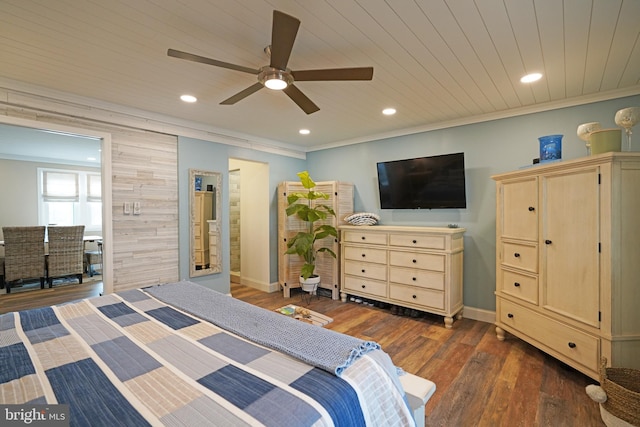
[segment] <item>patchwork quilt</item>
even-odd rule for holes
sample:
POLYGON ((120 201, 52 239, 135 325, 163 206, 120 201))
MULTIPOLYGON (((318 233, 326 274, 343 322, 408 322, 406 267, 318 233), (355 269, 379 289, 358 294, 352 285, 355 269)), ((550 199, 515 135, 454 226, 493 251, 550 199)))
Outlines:
MULTIPOLYGON (((182 282, 146 289, 128 291, 51 307, 0 315, 0 403, 5 404, 68 404, 71 426, 143 426, 147 425, 196 426, 400 426, 415 425, 396 374, 385 352, 365 342, 353 342, 353 337, 336 339, 337 354, 347 354, 346 361, 314 359, 313 355, 296 355, 297 351, 279 351, 278 335, 258 333, 252 342, 249 337, 256 334, 256 313, 267 314, 267 326, 289 321, 312 328, 296 331, 306 337, 324 329, 249 305, 235 305, 233 298, 188 282, 182 282), (216 307, 223 307, 225 297, 232 301, 216 325, 216 307), (239 319, 253 319, 244 327, 239 319), (188 302, 197 296, 192 308, 188 302)), ((326 337, 323 346, 331 346, 326 337)))

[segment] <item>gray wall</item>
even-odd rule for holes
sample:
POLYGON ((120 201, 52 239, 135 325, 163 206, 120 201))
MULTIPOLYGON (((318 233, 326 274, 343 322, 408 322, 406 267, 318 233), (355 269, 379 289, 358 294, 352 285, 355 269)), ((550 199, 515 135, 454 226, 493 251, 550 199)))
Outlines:
MULTIPOLYGON (((586 156, 585 143, 576 136, 576 128, 581 123, 599 121, 604 128, 615 127, 614 118, 616 111, 624 107, 640 105, 640 95, 603 102, 440 130, 421 133, 309 153, 307 157, 309 171, 315 180, 339 180, 355 183, 355 210, 380 213, 382 224, 395 225, 445 226, 449 223, 456 223, 466 228, 464 268, 464 305, 491 311, 495 310, 495 185, 491 175, 531 165, 533 158, 539 157, 539 135, 563 134, 562 159, 571 159, 586 156), (467 209, 443 210, 381 210, 378 199, 376 162, 450 153, 465 152, 467 209)), ((640 130, 638 132, 633 146, 634 151, 640 151, 640 130)))

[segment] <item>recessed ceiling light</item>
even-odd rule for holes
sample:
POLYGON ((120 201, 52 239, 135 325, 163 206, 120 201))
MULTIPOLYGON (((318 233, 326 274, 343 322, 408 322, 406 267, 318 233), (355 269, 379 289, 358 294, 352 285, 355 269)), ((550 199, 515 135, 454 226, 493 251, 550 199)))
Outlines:
POLYGON ((181 95, 180 98, 183 101, 189 103, 193 103, 197 101, 197 99, 195 96, 189 95, 181 95))
POLYGON ((396 109, 394 108, 386 108, 381 112, 385 115, 394 115, 396 113, 396 109))
POLYGON ((300 129, 299 132, 300 134, 305 135, 306 135, 310 134, 310 130, 308 129, 300 129))
POLYGON ((523 83, 529 83, 534 82, 542 78, 542 74, 540 73, 530 73, 532 74, 528 74, 522 77, 520 80, 523 83))

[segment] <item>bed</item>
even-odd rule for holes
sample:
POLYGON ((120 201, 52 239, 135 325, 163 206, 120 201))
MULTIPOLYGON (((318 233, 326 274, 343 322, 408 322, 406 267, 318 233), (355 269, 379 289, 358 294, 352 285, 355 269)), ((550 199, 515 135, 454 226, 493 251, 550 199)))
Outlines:
POLYGON ((397 426, 424 425, 424 404, 436 389, 432 382, 401 371, 377 344, 306 323, 254 306, 188 281, 126 291, 49 307, 0 315, 0 404, 53 405, 68 409, 69 425, 142 426, 146 425, 227 426, 356 426, 360 425, 397 426))

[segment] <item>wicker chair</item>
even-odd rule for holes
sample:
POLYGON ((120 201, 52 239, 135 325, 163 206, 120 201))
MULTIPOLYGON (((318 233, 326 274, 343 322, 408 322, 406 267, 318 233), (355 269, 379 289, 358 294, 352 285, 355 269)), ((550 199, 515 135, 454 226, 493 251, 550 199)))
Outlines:
POLYGON ((81 284, 83 275, 84 241, 83 241, 85 225, 78 226, 52 226, 48 227, 48 246, 47 269, 47 280, 50 288, 52 287, 54 278, 70 276, 76 276, 81 284))
POLYGON ((45 247, 44 243, 45 231, 45 226, 26 226, 24 227, 3 227, 5 251, 5 258, 4 279, 7 293, 10 293, 11 283, 18 280, 25 279, 40 278, 41 288, 44 288, 45 274, 45 247))

